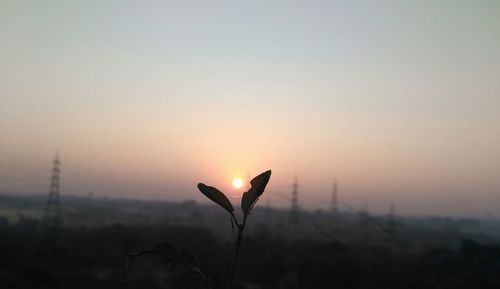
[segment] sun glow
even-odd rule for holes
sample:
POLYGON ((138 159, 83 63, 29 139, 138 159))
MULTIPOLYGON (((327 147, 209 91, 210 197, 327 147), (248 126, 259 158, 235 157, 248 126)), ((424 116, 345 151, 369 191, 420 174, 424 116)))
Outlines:
POLYGON ((232 183, 233 187, 238 189, 242 187, 243 185, 243 180, 240 178, 236 178, 234 179, 233 179, 232 183))

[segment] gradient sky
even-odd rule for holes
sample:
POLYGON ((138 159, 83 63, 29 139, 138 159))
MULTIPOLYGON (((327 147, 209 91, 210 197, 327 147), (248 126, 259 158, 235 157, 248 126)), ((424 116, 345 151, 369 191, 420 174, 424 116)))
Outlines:
POLYGON ((294 174, 299 178, 301 204, 305 208, 324 207, 331 194, 332 181, 338 179, 341 200, 355 207, 366 201, 372 211, 385 212, 393 201, 400 213, 417 214, 500 216, 500 1, 91 1, 0 1, 0 192, 48 192, 51 162, 57 149, 62 153, 62 194, 82 195, 92 190, 98 195, 177 200, 192 199, 206 201, 197 191, 195 184, 201 181, 217 186, 234 196, 242 193, 230 188, 231 179, 272 169, 273 175, 263 202, 285 207, 288 201, 272 192, 290 193, 294 174))

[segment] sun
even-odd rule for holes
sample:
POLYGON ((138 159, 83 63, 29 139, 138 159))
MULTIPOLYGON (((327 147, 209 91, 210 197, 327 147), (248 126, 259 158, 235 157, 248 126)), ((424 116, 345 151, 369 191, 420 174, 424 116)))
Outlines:
POLYGON ((238 189, 242 187, 243 185, 243 180, 240 178, 234 178, 232 181, 232 183, 233 187, 238 189))

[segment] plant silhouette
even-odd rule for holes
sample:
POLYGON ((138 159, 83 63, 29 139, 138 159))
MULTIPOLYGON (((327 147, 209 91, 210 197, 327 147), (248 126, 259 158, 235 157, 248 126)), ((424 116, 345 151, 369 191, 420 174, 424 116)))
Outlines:
MULTIPOLYGON (((188 248, 182 248, 178 249, 169 242, 163 242, 146 249, 142 249, 136 252, 126 254, 128 258, 133 258, 145 255, 153 255, 161 257, 166 263, 170 265, 169 275, 165 282, 166 288, 185 289, 211 289, 210 279, 205 276, 200 269, 199 262, 193 253, 188 248)), ((127 281, 127 275, 126 277, 124 281, 127 281)))
POLYGON ((228 211, 231 216, 231 224, 234 232, 235 225, 237 229, 237 234, 235 240, 235 246, 228 286, 229 289, 233 289, 234 278, 238 256, 243 238, 243 234, 246 224, 247 219, 252 209, 264 191, 271 177, 271 170, 267 170, 254 178, 250 181, 251 188, 243 194, 241 201, 241 208, 243 212, 243 221, 239 222, 234 213, 234 209, 231 203, 224 193, 214 187, 199 183, 198 188, 204 195, 227 211, 228 211))

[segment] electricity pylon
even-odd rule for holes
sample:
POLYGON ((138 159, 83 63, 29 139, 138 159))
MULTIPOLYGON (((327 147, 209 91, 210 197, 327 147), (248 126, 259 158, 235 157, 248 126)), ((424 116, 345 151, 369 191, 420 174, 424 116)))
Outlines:
POLYGON ((60 201, 60 193, 59 189, 60 179, 60 165, 59 154, 57 151, 53 164, 50 188, 47 204, 43 220, 44 225, 47 230, 54 231, 59 231, 61 227, 62 223, 62 217, 60 201))
POLYGON ((299 212, 298 193, 298 184, 297 177, 295 177, 294 182, 292 188, 291 209, 290 207, 290 223, 293 224, 297 224, 299 221, 299 212))
POLYGON ((331 204, 330 203, 331 209, 331 213, 334 214, 338 213, 338 190, 337 181, 335 181, 333 185, 332 195, 331 204))

